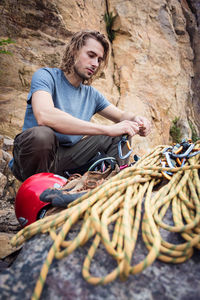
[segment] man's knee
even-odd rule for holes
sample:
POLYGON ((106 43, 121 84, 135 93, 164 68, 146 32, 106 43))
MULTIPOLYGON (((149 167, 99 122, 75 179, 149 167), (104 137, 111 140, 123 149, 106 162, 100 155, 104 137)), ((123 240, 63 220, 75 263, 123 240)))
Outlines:
POLYGON ((24 131, 19 139, 21 139, 21 143, 23 144, 23 142, 28 143, 30 148, 30 144, 35 150, 44 149, 51 149, 53 144, 57 143, 56 142, 56 137, 52 129, 46 126, 38 126, 31 128, 24 131))
POLYGON ((48 148, 52 149, 51 148, 54 143, 55 145, 56 137, 53 130, 50 128, 46 126, 38 126, 32 128, 32 141, 38 149, 39 148, 43 148, 48 149, 48 148))

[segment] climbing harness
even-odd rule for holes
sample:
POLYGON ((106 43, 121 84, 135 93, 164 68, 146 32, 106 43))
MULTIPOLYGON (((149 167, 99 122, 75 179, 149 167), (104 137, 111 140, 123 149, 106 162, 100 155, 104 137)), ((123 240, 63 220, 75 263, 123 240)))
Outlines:
POLYGON ((12 245, 17 247, 36 234, 49 232, 53 242, 42 268, 31 299, 39 299, 51 264, 54 259, 62 259, 79 247, 85 245, 88 240, 93 239, 92 244, 88 251, 83 264, 82 274, 86 281, 92 284, 106 284, 118 278, 125 279, 129 276, 141 272, 153 263, 157 258, 165 262, 174 263, 182 263, 191 257, 195 248, 200 249, 200 181, 198 171, 200 167, 200 157, 199 152, 200 140, 191 147, 181 149, 179 153, 175 149, 175 147, 159 146, 136 162, 133 166, 124 169, 111 178, 68 205, 68 208, 57 214, 41 219, 20 231, 12 239, 12 245), (100 244, 104 246, 107 252, 117 263, 117 267, 103 276, 93 276, 90 271, 91 264, 100 244), (137 263, 133 263, 132 259, 138 238, 140 223, 142 230, 142 238, 149 252, 144 259, 137 263), (163 230, 178 234, 181 238, 179 244, 170 242, 161 235, 163 230), (65 240, 70 230, 78 221, 81 226, 78 235, 72 240, 65 240), (178 163, 176 159, 185 159, 187 153, 187 158, 182 166, 178 163), (168 221, 165 218, 167 214, 171 214, 173 219, 168 221), (144 203, 144 212, 142 215, 142 203, 144 203), (170 176, 169 180, 165 179, 166 174, 170 176), (177 165, 171 161, 175 159, 177 165), (186 152, 188 148, 193 150, 186 152), (166 165, 171 162, 170 167, 166 165))
POLYGON ((85 172, 100 169, 103 173, 109 165, 112 167, 113 170, 117 162, 115 158, 113 157, 109 157, 102 151, 98 151, 97 154, 88 161, 83 165, 76 168, 64 170, 64 176, 68 179, 75 174, 79 173, 77 174, 83 175, 85 172))
MULTIPOLYGON (((99 151, 95 156, 83 165, 77 168, 73 169, 69 169, 64 171, 64 176, 69 179, 72 175, 78 173, 82 175, 86 172, 89 171, 99 171, 104 172, 110 165, 113 170, 117 162, 116 158, 112 157, 108 157, 105 153, 99 151)), ((125 159, 129 157, 133 151, 131 147, 128 139, 128 135, 123 135, 118 143, 118 155, 120 159, 125 159), (123 155, 122 152, 122 148, 124 144, 126 144, 129 150, 127 154, 123 155)), ((134 155, 134 160, 136 161, 140 158, 136 155, 134 155)), ((129 166, 128 165, 124 165, 119 168, 122 169, 129 166)))

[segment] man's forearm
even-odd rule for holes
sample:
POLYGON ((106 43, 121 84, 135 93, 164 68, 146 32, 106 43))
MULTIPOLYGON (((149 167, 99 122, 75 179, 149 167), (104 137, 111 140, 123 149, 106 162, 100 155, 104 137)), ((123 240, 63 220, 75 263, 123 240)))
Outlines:
POLYGON ((123 112, 122 112, 121 116, 120 121, 128 120, 131 121, 135 121, 136 116, 132 113, 130 112, 125 111, 123 112))
POLYGON ((138 127, 136 123, 131 121, 127 120, 114 124, 110 125, 106 125, 98 124, 78 119, 58 109, 54 108, 53 110, 44 110, 37 114, 37 120, 39 125, 47 126, 52 128, 56 131, 60 133, 71 135, 106 135, 115 137, 120 135, 127 134, 131 136, 135 135, 138 131, 138 127))
POLYGON ((47 126, 52 128, 56 131, 63 134, 74 135, 108 135, 108 129, 106 125, 98 124, 76 118, 67 113, 60 110, 56 108, 52 109, 54 110, 40 112, 41 113, 37 120, 39 125, 47 126))

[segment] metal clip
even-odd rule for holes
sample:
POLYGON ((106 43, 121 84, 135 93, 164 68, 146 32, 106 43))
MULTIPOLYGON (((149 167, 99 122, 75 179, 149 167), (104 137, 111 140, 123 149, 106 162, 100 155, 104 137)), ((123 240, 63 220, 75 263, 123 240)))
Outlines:
POLYGON ((130 155, 133 151, 130 146, 130 144, 128 140, 128 136, 127 135, 123 135, 121 139, 118 144, 118 154, 120 159, 125 159, 130 156, 130 155), (126 143, 127 145, 128 150, 129 148, 129 152, 127 154, 123 155, 122 152, 122 143, 124 144, 126 143))

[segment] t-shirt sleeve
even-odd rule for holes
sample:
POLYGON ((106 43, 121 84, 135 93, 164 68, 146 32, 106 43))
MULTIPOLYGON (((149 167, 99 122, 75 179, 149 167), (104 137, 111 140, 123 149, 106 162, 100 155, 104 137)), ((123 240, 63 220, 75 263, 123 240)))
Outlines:
POLYGON ((27 102, 29 103, 31 102, 32 94, 37 91, 40 90, 48 92, 52 95, 53 95, 54 86, 54 82, 53 78, 51 74, 47 69, 43 68, 42 68, 38 70, 33 74, 33 75, 31 83, 31 88, 27 98, 27 102))
POLYGON ((96 108, 95 113, 96 113, 103 110, 104 109, 111 104, 101 93, 96 90, 95 89, 96 95, 96 108))

